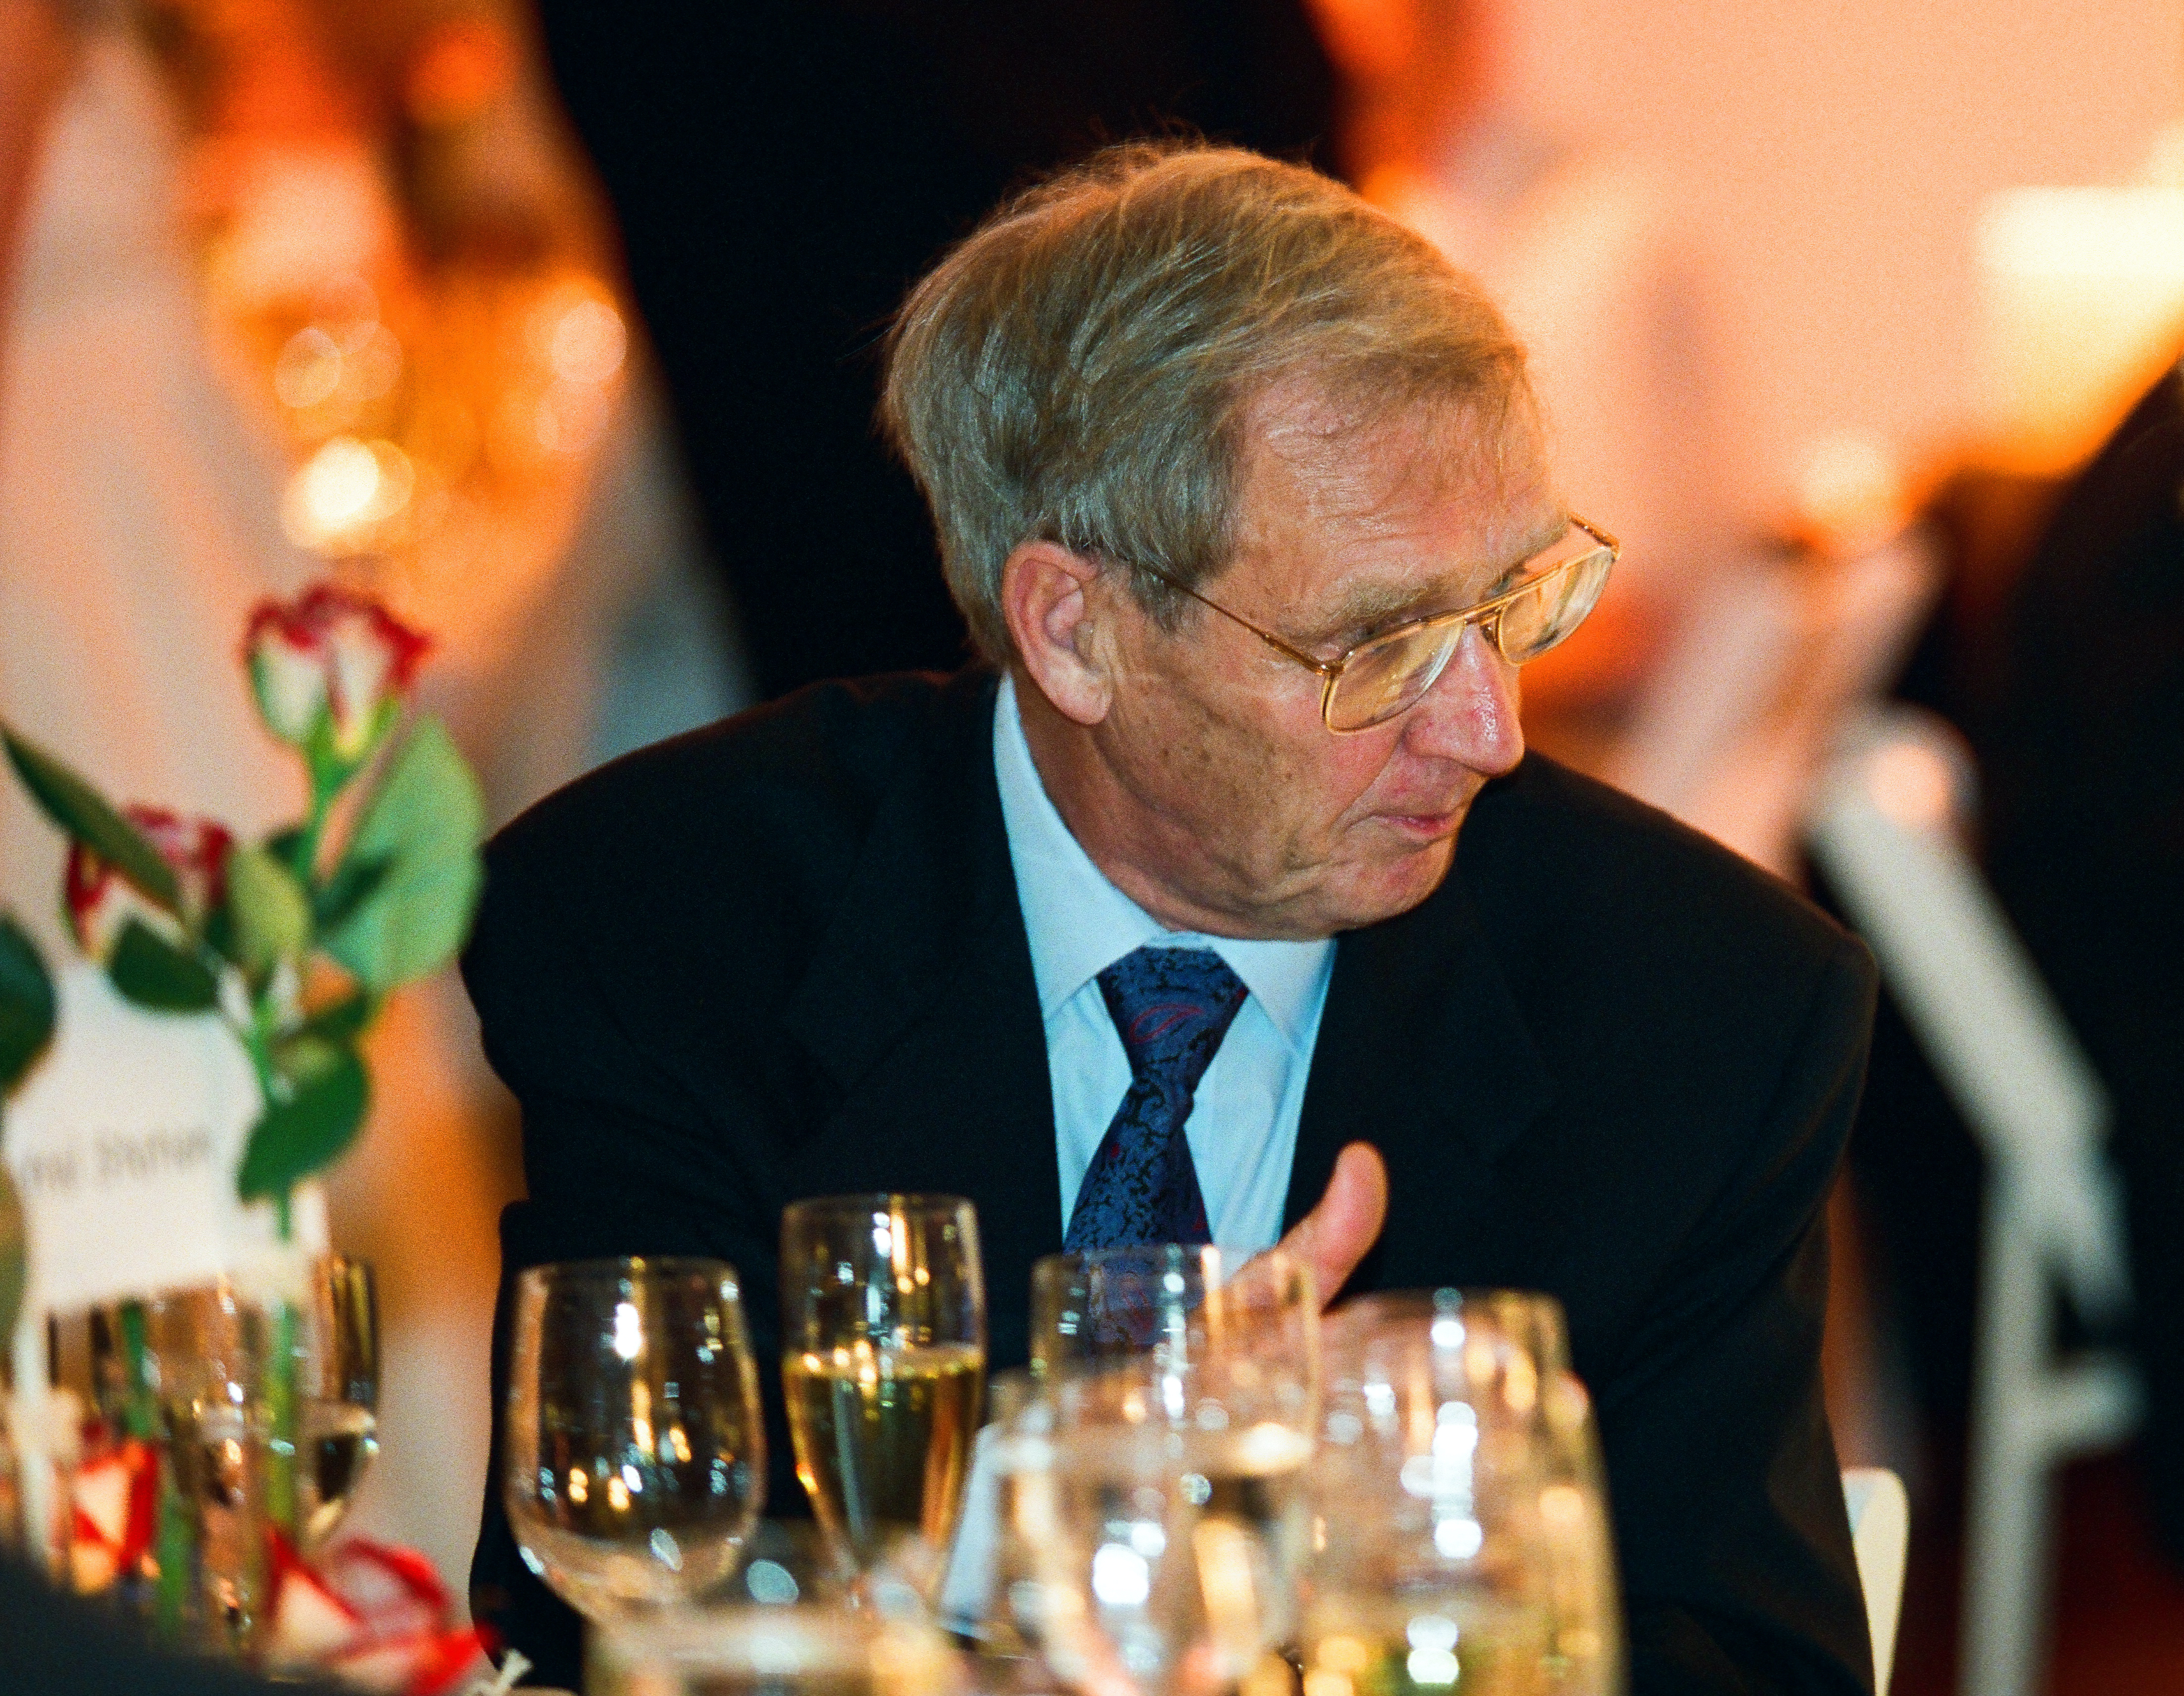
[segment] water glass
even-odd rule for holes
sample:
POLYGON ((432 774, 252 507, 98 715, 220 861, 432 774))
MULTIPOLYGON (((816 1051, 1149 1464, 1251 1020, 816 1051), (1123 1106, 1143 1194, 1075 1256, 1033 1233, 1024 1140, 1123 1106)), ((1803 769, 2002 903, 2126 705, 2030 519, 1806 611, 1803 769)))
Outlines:
POLYGON ((1363 1297, 1329 1320, 1326 1343, 1329 1384, 1317 1492, 1321 1507, 1306 1626, 1307 1696, 1347 1696, 1362 1688, 1417 1696, 1447 1690, 1600 1695, 1621 1688, 1619 1620, 1596 1446, 1585 1469, 1590 1429, 1582 1386, 1568 1370, 1565 1327, 1552 1299, 1524 1292, 1446 1291, 1363 1297))
POLYGON ((640 1258, 550 1265, 524 1271, 518 1282, 503 1483, 509 1520, 526 1563, 571 1604, 595 1621, 628 1607, 689 1603, 703 1598, 728 1577, 760 1509, 765 1477, 764 1438, 755 1375, 735 1271, 718 1260, 640 1258))
POLYGON ((1034 1269, 1034 1359, 1041 1395, 1014 1431, 1007 1502, 1013 1549, 1028 1552, 1038 1577, 1013 1589, 1034 1636, 1057 1672, 1084 1690, 1174 1695, 1225 1689, 1245 1676, 1295 1624, 1296 1584, 1309 1537, 1305 1481, 1318 1406, 1318 1300, 1307 1268, 1276 1251, 1239 1264, 1218 1249, 1167 1246, 1050 1258, 1034 1269))
POLYGON ((983 1395, 986 1360, 985 1302, 977 1222, 972 1204, 958 1197, 876 1194, 803 1200, 784 1210, 780 1267, 783 1315, 783 1385, 799 1476, 838 1557, 861 1574, 889 1565, 930 1595, 956 1524, 983 1395))

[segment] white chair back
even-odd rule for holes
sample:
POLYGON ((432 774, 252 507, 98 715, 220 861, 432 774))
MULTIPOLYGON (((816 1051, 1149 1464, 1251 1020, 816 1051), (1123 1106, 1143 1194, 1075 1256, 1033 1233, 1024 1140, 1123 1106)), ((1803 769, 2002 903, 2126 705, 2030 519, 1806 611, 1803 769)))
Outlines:
POLYGON ((2059 1286, 2088 1318, 2119 1318, 2130 1297, 2120 1197, 2101 1145, 2108 1115, 2104 1091, 2001 909, 1960 844, 1957 819, 1970 766, 1953 730, 1930 716, 1899 708, 1862 717, 1815 788, 1808 841, 1849 919, 1872 947, 1899 1007, 1981 1146, 1989 1168, 1981 1232, 1960 1688, 1966 1696, 2032 1696, 2039 1684, 2048 1571, 2049 1473, 2064 1458, 2121 1441, 2138 1419, 2137 1381, 2123 1360, 2095 1353, 2064 1358, 2056 1350, 2053 1297, 2059 1286))
POLYGON ((1855 1468, 1844 1470, 1842 1481, 1874 1657, 1876 1696, 1888 1696, 1908 1561, 1909 1505, 1905 1487, 1897 1473, 1884 1468, 1855 1468))

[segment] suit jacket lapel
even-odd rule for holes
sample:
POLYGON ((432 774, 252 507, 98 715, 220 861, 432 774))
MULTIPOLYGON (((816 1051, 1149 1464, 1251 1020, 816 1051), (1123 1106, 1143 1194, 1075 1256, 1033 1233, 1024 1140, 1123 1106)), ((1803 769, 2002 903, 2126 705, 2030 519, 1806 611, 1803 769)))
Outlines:
POLYGON ((1393 1252, 1398 1272, 1408 1242, 1437 1212, 1445 1219, 1457 1204, 1481 1205, 1490 1197, 1493 1161, 1553 1100, 1557 1090, 1473 907, 1459 868, 1424 904, 1396 919, 1341 935, 1312 1067, 1285 1212, 1285 1230, 1308 1212, 1325 1186, 1340 1148, 1355 1139, 1374 1143, 1389 1160, 1392 1191, 1389 1230, 1354 1282, 1369 1288, 1393 1252))
POLYGON ((939 699, 938 731, 903 752, 904 769, 883 798, 850 881, 785 1017, 789 1029, 841 1092, 817 1133, 791 1154, 792 1180, 840 1190, 914 1189, 964 1194, 978 1204, 989 1281, 994 1358, 1002 1363, 1019 1355, 1023 1291, 1031 1259, 1061 1249, 1060 1190, 1044 1030, 989 751, 994 678, 973 672, 954 679, 939 699))

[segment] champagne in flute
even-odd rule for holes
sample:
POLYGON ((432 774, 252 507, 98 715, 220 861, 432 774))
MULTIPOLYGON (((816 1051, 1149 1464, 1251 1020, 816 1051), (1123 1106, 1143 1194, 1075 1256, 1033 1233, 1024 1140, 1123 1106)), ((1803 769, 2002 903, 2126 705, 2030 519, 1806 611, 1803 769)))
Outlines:
POLYGON ((843 1559, 865 1575, 892 1555, 909 1552, 922 1578, 934 1579, 954 1531, 978 1420, 985 1370, 985 1320, 982 1271, 974 1209, 960 1197, 878 1195, 805 1200, 787 1209, 783 1224, 783 1381, 798 1470, 821 1526, 843 1559))
POLYGON ((800 1477, 827 1534, 853 1550, 861 1568, 878 1559, 892 1537, 914 1533, 935 1548, 945 1548, 962 1490, 978 1414, 984 1364, 983 1349, 961 1343, 889 1351, 861 1341, 828 1351, 794 1353, 784 1361, 784 1383, 800 1477), (815 1465, 809 1457, 823 1458, 831 1464, 815 1465))

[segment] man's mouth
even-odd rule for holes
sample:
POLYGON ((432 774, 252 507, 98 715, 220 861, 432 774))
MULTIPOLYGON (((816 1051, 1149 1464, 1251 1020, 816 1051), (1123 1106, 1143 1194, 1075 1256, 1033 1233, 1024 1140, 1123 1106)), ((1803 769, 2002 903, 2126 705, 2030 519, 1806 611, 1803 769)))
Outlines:
POLYGON ((1446 811, 1430 812, 1387 812, 1379 815, 1388 826, 1403 836, 1422 842, 1435 841, 1452 834, 1460 824, 1465 808, 1460 804, 1446 811))

